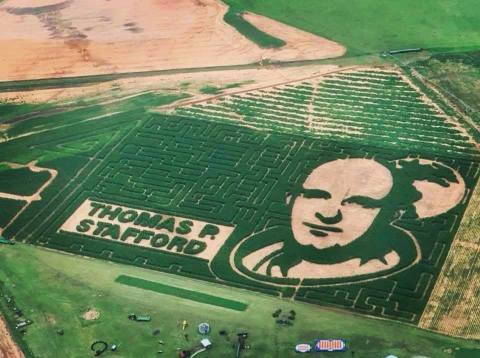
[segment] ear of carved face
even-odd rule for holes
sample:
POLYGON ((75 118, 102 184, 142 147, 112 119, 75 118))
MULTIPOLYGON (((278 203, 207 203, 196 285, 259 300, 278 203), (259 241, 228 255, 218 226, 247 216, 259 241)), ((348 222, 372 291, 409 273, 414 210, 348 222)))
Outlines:
POLYGON ((344 159, 326 163, 316 168, 306 179, 300 194, 295 198, 292 207, 291 224, 294 237, 297 242, 304 246, 311 245, 318 249, 322 249, 337 245, 343 246, 361 237, 370 227, 381 210, 381 200, 388 195, 393 185, 393 178, 391 172, 385 167, 374 160, 364 159, 344 159))
POLYGON ((460 174, 452 168, 440 163, 422 159, 406 159, 399 161, 400 172, 404 170, 413 178, 412 183, 413 187, 421 194, 421 198, 413 203, 414 209, 418 218, 424 218, 436 216, 448 211, 456 206, 461 202, 465 195, 466 184, 460 174))

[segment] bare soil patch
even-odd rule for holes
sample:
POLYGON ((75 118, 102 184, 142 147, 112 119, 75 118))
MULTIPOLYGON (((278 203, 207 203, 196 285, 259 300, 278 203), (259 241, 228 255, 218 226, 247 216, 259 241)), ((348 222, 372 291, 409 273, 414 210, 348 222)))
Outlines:
POLYGON ((227 10, 226 5, 217 0, 196 1, 192 0, 145 0, 140 7, 136 1, 126 0, 121 2, 92 0, 48 1, 35 1, 7 0, 0 4, 0 23, 9 30, 0 34, 0 46, 2 50, 2 60, 0 64, 0 81, 41 78, 100 74, 107 73, 244 64, 258 62, 264 59, 281 60, 302 60, 340 56, 346 51, 343 47, 333 42, 258 15, 246 14, 246 19, 265 31, 269 31, 285 40, 288 44, 278 50, 262 49, 247 39, 222 20, 227 10))
POLYGON ((24 358, 24 354, 22 352, 15 343, 7 328, 6 324, 0 315, 0 358, 24 358))
MULTIPOLYGON (((215 236, 215 240, 209 240, 205 249, 195 256, 207 260, 212 260, 222 245, 226 241, 233 231, 235 227, 216 224, 220 231, 215 236)), ((92 210, 92 201, 88 198, 75 210, 59 229, 59 231, 78 233, 77 227, 83 219, 88 218, 96 218, 88 213, 92 210)), ((193 224, 190 228, 190 232, 182 235, 187 239, 196 239, 200 237, 202 228, 208 223, 198 220, 189 219, 193 224)), ((153 246, 150 240, 143 240, 137 243, 132 237, 123 241, 124 244, 134 245, 163 250, 165 249, 153 246)), ((122 222, 116 219, 109 220, 119 227, 120 232, 124 232, 130 227, 136 224, 122 222)), ((109 236, 102 237, 97 234, 94 234, 90 231, 84 231, 83 234, 92 237, 108 240, 116 240, 109 236)), ((118 205, 115 207, 120 208, 124 211, 133 210, 133 209, 123 206, 118 205)), ((178 222, 184 218, 173 216, 168 216, 178 222)), ((155 216, 154 212, 144 211, 155 216)), ((155 232, 162 229, 154 228, 155 232)), ((163 221, 168 217, 165 214, 163 221)))
POLYGON ((89 309, 82 315, 83 319, 87 320, 88 321, 96 320, 100 318, 100 312, 97 311, 93 309, 89 309))
MULTIPOLYGON (((387 263, 386 265, 378 260, 372 260, 360 266, 360 259, 354 259, 341 263, 328 265, 326 264, 317 264, 306 261, 304 261, 293 267, 288 272, 288 277, 295 278, 306 279, 337 278, 364 275, 387 270, 397 265, 400 260, 399 255, 392 251, 383 258, 387 263)), ((279 250, 283 247, 283 243, 277 243, 254 252, 243 259, 243 264, 251 271, 263 259, 269 254, 279 250)), ((262 275, 267 275, 267 267, 270 263, 270 259, 260 266, 257 272, 262 275)), ((272 269, 272 277, 283 278, 283 276, 277 266, 272 269)))

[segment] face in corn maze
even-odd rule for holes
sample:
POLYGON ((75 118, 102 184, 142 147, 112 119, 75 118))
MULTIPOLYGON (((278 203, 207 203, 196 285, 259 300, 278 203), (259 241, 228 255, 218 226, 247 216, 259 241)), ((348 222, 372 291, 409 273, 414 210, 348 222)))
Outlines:
POLYGON ((312 170, 301 185, 294 188, 287 198, 287 204, 291 211, 290 225, 272 227, 243 239, 237 246, 233 254, 234 264, 240 273, 260 280, 264 278, 273 279, 280 283, 285 279, 308 280, 312 285, 316 284, 355 281, 387 276, 409 268, 418 262, 422 255, 419 244, 413 233, 400 226, 403 219, 417 220, 438 215, 456 206, 463 198, 465 191, 464 181, 455 170, 440 163, 418 159, 405 159, 388 162, 381 162, 371 159, 337 159, 324 163, 312 170))
POLYGON ((306 246, 310 245, 319 250, 337 245, 344 246, 361 237, 372 224, 383 206, 383 199, 389 194, 393 185, 393 179, 389 169, 372 160, 362 159, 347 159, 333 161, 320 166, 312 171, 303 184, 297 191, 292 199, 291 227, 294 238, 299 244, 306 246), (339 177, 336 173, 343 173, 339 177))

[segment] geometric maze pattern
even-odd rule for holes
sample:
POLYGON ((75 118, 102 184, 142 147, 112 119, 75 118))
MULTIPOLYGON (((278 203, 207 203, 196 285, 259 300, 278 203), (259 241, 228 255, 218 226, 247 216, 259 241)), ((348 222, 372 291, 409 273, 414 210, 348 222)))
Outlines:
POLYGON ((320 304, 333 305, 387 318, 393 318, 411 322, 417 322, 429 297, 465 208, 466 202, 447 213, 431 219, 402 221, 400 225, 414 233, 420 244, 423 255, 421 262, 409 270, 385 278, 363 283, 293 289, 250 281, 234 272, 229 264, 228 255, 234 246, 247 234, 257 232, 275 225, 288 225, 289 214, 285 201, 286 194, 295 184, 303 181, 308 173, 320 163, 339 158, 360 157, 393 160, 413 155, 432 160, 438 160, 459 171, 470 189, 478 177, 478 162, 415 151, 384 149, 368 145, 348 144, 295 134, 284 134, 247 128, 230 123, 223 123, 176 116, 157 115, 130 134, 92 173, 71 200, 61 201, 56 205, 57 219, 47 225, 37 240, 45 245, 64 250, 172 272, 320 304), (199 259, 93 239, 57 232, 58 228, 86 198, 142 209, 233 226, 235 230, 211 265, 199 259))
POLYGON ((134 121, 145 116, 144 112, 132 112, 95 122, 96 135, 109 135, 108 144, 98 137, 86 152, 82 145, 92 134, 92 124, 87 123, 73 133, 62 130, 50 132, 33 143, 28 138, 6 143, 0 156, 4 160, 14 153, 27 152, 24 148, 42 149, 58 144, 42 165, 57 170, 59 174, 40 201, 34 203, 5 232, 6 236, 65 251, 127 263, 310 302, 341 307, 373 315, 416 323, 421 315, 442 267, 474 186, 479 176, 479 152, 469 136, 458 124, 415 88, 399 73, 385 70, 344 72, 316 79, 241 94, 226 96, 205 103, 176 109, 175 115, 154 115, 133 130, 134 121), (289 225, 290 213, 285 202, 286 195, 322 162, 348 157, 371 158, 386 161, 415 157, 441 162, 459 172, 467 185, 467 198, 452 210, 436 217, 419 220, 405 218, 396 223, 416 236, 422 253, 422 260, 410 269, 384 278, 360 283, 313 287, 285 287, 250 280, 233 270, 228 259, 231 251, 246 236, 271 227, 289 225), (57 231, 86 198, 119 205, 232 226, 235 230, 211 263, 206 260, 76 235, 57 231), (75 155, 64 156, 65 144, 77 139, 67 150, 75 155), (120 129, 115 136, 111 136, 113 126, 120 129))

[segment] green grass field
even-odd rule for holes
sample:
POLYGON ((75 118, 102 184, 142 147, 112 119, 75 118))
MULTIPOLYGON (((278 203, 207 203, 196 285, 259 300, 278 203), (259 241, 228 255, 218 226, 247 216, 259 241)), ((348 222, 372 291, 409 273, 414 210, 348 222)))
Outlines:
POLYGON ((96 338, 120 345, 118 353, 106 356, 125 357, 154 357, 159 349, 164 350, 167 358, 177 357, 176 348, 196 346, 200 337, 196 332, 196 325, 208 321, 213 329, 209 337, 215 346, 210 353, 204 353, 203 357, 234 357, 233 344, 236 332, 247 330, 250 334, 248 342, 252 348, 241 357, 284 358, 298 356, 293 350, 295 344, 321 337, 341 337, 347 339, 350 352, 335 354, 335 357, 351 357, 351 351, 355 352, 355 357, 383 357, 389 354, 397 354, 400 358, 418 355, 434 358, 473 358, 474 351, 455 351, 456 347, 463 349, 473 349, 475 345, 467 341, 452 339, 393 322, 372 319, 286 300, 282 300, 250 292, 128 266, 53 252, 27 245, 18 244, 14 246, 0 246, 0 261, 2 265, 0 280, 13 295, 17 304, 34 323, 23 338, 36 356, 54 358, 58 357, 83 358, 92 355, 88 348, 96 338), (125 274, 151 281, 242 301, 249 304, 249 308, 243 313, 126 286, 115 282, 116 277, 125 274), (281 327, 276 325, 271 315, 278 308, 286 311, 294 309, 298 317, 292 327, 281 327), (152 323, 141 323, 128 320, 127 315, 132 312, 152 315, 152 323), (100 311, 100 318, 95 321, 85 321, 81 316, 88 308, 100 311), (179 323, 184 319, 188 320, 190 326, 183 333, 179 323), (230 342, 218 334, 223 328, 229 332, 230 342), (64 329, 64 337, 56 334, 58 329, 64 329), (158 337, 151 333, 156 329, 161 329, 158 337), (448 354, 442 350, 452 348, 454 354, 448 354), (160 339, 166 343, 163 347, 157 343, 160 339), (189 343, 184 338, 185 333, 189 334, 189 343))
POLYGON ((425 0, 420 2, 413 0, 391 1, 367 0, 345 0, 325 1, 303 0, 226 0, 225 2, 238 8, 254 12, 336 41, 346 46, 349 56, 382 51, 396 48, 415 47, 434 48, 438 47, 453 48, 474 47, 480 45, 480 33, 478 29, 478 19, 480 15, 480 8, 476 0, 425 0))

